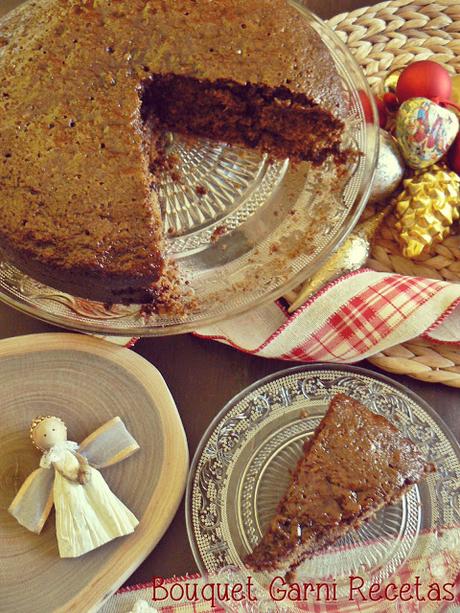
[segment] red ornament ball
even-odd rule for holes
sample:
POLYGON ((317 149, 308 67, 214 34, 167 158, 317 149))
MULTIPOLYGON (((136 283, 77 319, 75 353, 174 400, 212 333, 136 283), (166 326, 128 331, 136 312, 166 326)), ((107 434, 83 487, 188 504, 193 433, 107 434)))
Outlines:
POLYGON ((460 175, 460 132, 457 136, 448 153, 447 158, 448 165, 450 169, 460 175))
POLYGON ((379 124, 380 128, 384 129, 386 126, 388 115, 386 107, 384 101, 380 98, 375 98, 375 100, 378 112, 379 118, 379 124))
POLYGON ((363 109, 365 120, 368 124, 373 122, 373 112, 371 103, 369 98, 367 94, 363 90, 359 90, 358 93, 363 109))
MULTIPOLYGON (((373 113, 372 104, 369 97, 363 90, 359 90, 358 93, 363 109, 365 120, 368 123, 373 123, 373 113)), ((380 127, 384 128, 386 124, 387 118, 387 112, 384 104, 382 100, 376 97, 374 97, 378 112, 379 123, 380 127)))
POLYGON ((384 104, 387 111, 391 113, 395 113, 399 108, 400 105, 397 96, 393 93, 389 92, 384 94, 383 99, 384 104))
POLYGON ((400 103, 415 97, 422 97, 430 99, 441 98, 449 101, 452 91, 452 82, 450 74, 441 64, 428 60, 423 60, 411 64, 403 70, 399 77, 396 89, 396 94, 400 103))

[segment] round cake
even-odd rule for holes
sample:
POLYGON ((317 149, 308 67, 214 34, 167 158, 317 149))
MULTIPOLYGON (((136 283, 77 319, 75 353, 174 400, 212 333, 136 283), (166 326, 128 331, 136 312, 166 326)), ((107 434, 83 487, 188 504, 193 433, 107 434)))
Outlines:
POLYGON ((149 302, 162 311, 172 308, 180 293, 173 268, 165 262, 161 213, 155 188, 157 168, 161 165, 163 152, 156 136, 168 130, 258 149, 276 157, 321 164, 330 155, 339 161, 345 111, 341 81, 325 46, 295 6, 283 0, 30 0, 0 21, 0 74, 1 150, 0 249, 3 255, 37 280, 78 296, 108 302, 149 302))

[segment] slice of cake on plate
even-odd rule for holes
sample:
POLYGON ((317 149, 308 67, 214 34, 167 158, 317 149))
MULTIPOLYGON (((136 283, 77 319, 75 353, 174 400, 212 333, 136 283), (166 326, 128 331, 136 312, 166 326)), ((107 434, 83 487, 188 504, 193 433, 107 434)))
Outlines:
POLYGON ((364 520, 372 516, 383 507, 396 501, 426 474, 435 470, 432 464, 427 463, 415 445, 384 417, 374 413, 359 402, 343 394, 337 394, 332 400, 327 412, 312 437, 304 444, 304 452, 293 473, 289 487, 279 504, 276 512, 261 541, 245 561, 248 566, 257 571, 276 570, 293 571, 306 559, 322 548, 333 543, 348 532, 359 527, 364 520))

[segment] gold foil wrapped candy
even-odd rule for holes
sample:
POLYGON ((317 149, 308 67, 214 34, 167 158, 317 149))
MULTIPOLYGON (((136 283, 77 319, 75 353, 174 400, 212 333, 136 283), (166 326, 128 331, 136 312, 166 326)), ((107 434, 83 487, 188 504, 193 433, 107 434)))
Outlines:
MULTIPOLYGON (((460 74, 458 74, 452 77, 452 91, 451 100, 458 105, 460 105, 460 74)), ((458 110, 456 114, 459 114, 458 110)))
POLYGON ((386 76, 383 82, 383 93, 396 93, 397 84, 401 73, 403 69, 394 70, 386 76))
POLYGON ((346 273, 357 270, 364 265, 369 255, 372 240, 385 216, 392 207, 388 206, 372 216, 372 217, 359 224, 344 243, 325 263, 323 267, 307 280, 299 291, 284 297, 290 302, 289 313, 292 313, 301 306, 324 285, 346 273))
POLYGON ((404 190, 396 199, 396 211, 398 219, 396 226, 404 246, 403 251, 404 257, 413 258, 419 256, 434 243, 441 242, 446 238, 454 221, 460 218, 460 178, 457 174, 439 166, 435 165, 427 171, 418 174, 404 181, 404 190))

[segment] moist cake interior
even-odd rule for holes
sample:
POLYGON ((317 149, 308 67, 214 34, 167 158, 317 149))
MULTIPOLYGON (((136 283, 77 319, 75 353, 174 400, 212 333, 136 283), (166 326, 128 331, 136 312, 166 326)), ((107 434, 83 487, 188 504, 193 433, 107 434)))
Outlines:
POLYGON ((151 76, 143 85, 141 115, 145 123, 153 119, 158 127, 183 134, 207 138, 228 143, 261 150, 277 158, 289 157, 295 161, 308 160, 319 166, 330 155, 340 160, 340 139, 343 129, 343 122, 301 93, 296 93, 283 86, 272 88, 268 86, 248 83, 243 85, 229 80, 212 81, 170 74, 163 75, 157 74, 151 76))
POLYGON ((87 0, 31 0, 0 20, 0 65, 3 166, 0 229, 0 254, 36 280, 76 296, 106 302, 148 302, 169 313, 174 311, 181 287, 168 275, 156 173, 149 172, 149 161, 154 172, 162 163, 161 135, 166 129, 266 151, 272 156, 319 163, 330 154, 337 160, 348 105, 341 79, 329 50, 304 14, 285 0, 270 0, 270 12, 266 0, 119 0, 115 2, 87 0))

